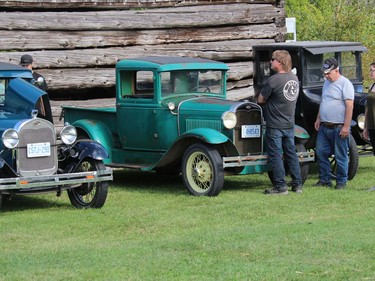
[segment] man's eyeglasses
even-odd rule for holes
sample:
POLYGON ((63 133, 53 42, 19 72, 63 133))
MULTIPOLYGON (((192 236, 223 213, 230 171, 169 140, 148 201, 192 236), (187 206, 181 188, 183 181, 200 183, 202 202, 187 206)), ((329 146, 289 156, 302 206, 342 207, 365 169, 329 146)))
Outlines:
POLYGON ((276 60, 277 62, 277 59, 275 58, 271 58, 271 61, 275 61, 276 60))

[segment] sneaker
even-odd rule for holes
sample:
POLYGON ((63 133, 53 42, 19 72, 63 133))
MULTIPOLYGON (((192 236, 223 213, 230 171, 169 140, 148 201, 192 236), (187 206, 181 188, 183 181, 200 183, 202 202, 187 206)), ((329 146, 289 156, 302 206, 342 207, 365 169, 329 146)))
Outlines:
POLYGON ((318 181, 317 183, 312 186, 317 187, 332 187, 332 183, 330 182, 326 182, 318 181))
POLYGON ((301 194, 302 192, 302 186, 296 186, 291 188, 293 189, 290 191, 301 194))
POLYGON ((345 183, 341 183, 341 185, 339 182, 337 185, 336 183, 335 189, 339 189, 338 190, 346 188, 346 184, 345 183))
POLYGON ((269 188, 271 189, 266 189, 264 192, 265 194, 270 195, 286 195, 288 194, 288 190, 287 189, 283 189, 269 188))

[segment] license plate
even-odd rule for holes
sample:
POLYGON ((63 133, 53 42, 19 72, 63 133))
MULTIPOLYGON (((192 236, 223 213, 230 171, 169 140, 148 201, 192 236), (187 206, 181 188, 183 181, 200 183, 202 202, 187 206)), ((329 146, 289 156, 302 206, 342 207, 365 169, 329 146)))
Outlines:
POLYGON ((242 125, 241 136, 243 138, 256 138, 260 137, 261 129, 260 130, 260 125, 242 125))
POLYGON ((39 157, 46 157, 51 155, 50 143, 48 142, 44 142, 46 143, 37 143, 27 144, 27 156, 28 158, 39 157))

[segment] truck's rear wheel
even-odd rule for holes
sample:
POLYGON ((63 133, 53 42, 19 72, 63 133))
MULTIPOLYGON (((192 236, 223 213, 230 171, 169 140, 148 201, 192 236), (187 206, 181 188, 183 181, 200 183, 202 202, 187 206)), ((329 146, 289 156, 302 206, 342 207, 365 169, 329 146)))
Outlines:
POLYGON ((200 196, 204 195, 209 196, 217 196, 221 191, 224 184, 224 171, 221 157, 217 150, 202 144, 192 144, 184 154, 182 164, 182 173, 183 181, 189 193, 193 195, 200 196))
MULTIPOLYGON (((70 190, 68 190, 68 195, 71 202, 74 207, 79 208, 101 208, 104 204, 106 200, 108 192, 108 182, 104 181, 104 182, 91 183, 87 183, 83 184, 79 187, 73 188, 70 190)), ((105 169, 105 166, 102 161, 96 160, 89 158, 84 159, 76 170, 76 172, 96 171, 105 169)))

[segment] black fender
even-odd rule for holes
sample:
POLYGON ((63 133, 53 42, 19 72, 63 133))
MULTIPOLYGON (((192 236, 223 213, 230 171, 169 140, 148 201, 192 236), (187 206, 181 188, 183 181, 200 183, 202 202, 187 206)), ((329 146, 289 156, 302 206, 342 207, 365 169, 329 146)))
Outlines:
POLYGON ((74 144, 73 148, 78 154, 77 158, 80 163, 84 158, 88 157, 97 160, 102 160, 106 159, 110 156, 109 155, 106 149, 98 142, 91 140, 79 140, 74 144))
POLYGON ((104 146, 97 142, 92 140, 79 140, 73 145, 66 149, 64 153, 67 157, 63 162, 60 162, 60 168, 62 172, 66 173, 70 173, 75 172, 77 168, 85 158, 89 158, 97 160, 101 160, 105 159, 109 157, 108 153, 104 146))
POLYGON ((0 158, 0 174, 1 176, 10 177, 16 177, 18 176, 16 172, 1 156, 0 158))

